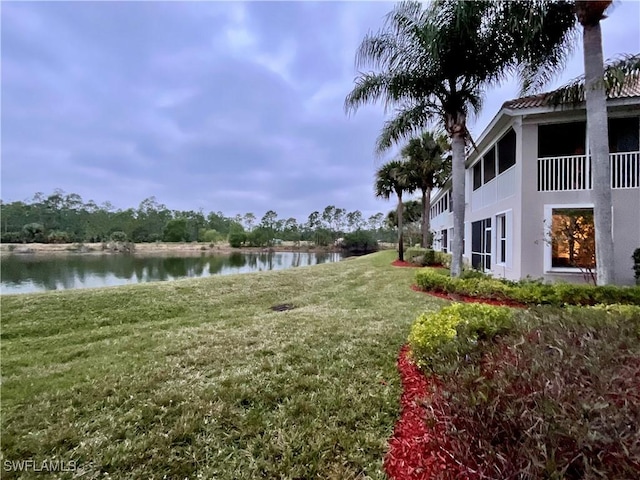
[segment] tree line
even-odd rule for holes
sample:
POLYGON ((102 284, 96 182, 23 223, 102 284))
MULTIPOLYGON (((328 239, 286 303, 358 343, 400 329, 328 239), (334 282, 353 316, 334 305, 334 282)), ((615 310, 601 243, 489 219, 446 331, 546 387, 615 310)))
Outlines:
POLYGON ((57 189, 49 195, 37 192, 30 201, 0 202, 1 238, 2 243, 56 243, 126 241, 137 242, 217 242, 229 239, 240 245, 255 246, 268 246, 279 240, 296 242, 308 241, 321 246, 331 245, 339 238, 350 232, 365 231, 378 241, 393 241, 395 235, 393 223, 389 216, 380 212, 365 218, 360 210, 351 211, 331 205, 309 214, 306 222, 299 222, 295 217, 282 218, 273 210, 269 210, 260 219, 252 212, 228 217, 221 211, 207 213, 191 210, 186 211, 172 210, 152 197, 143 200, 137 208, 117 209, 108 201, 100 205, 91 200, 84 202, 80 195, 57 189))

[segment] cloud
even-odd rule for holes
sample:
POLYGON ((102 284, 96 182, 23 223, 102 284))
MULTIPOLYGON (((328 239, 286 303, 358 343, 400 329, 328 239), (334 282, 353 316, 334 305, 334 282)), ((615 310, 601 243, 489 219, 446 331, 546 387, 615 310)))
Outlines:
MULTIPOLYGON (((347 118, 342 105, 357 73, 354 66, 355 50, 366 33, 377 30, 394 3, 360 2, 10 2, 2 5, 2 200, 24 200, 39 191, 47 193, 58 187, 103 204, 107 199, 120 208, 136 207, 143 198, 154 196, 171 209, 222 211, 228 214, 254 212, 259 218, 270 208, 284 218, 292 216, 303 222, 311 212, 331 204, 350 210, 360 209, 365 216, 393 208, 393 203, 375 199, 372 186, 374 173, 382 161, 373 155, 374 143, 385 117, 381 106, 367 106, 347 118)), ((606 51, 638 51, 638 4, 623 3, 602 25, 606 51)), ((485 109, 473 128, 483 129, 505 99, 506 87, 487 94, 485 109)), ((579 73, 579 61, 564 75, 570 78, 579 73)))

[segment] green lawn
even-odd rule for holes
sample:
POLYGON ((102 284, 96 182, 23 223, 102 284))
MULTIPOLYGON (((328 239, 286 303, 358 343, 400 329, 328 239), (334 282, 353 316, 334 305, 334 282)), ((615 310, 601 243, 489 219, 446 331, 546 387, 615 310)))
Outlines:
MULTIPOLYGON (((5 471, 6 462, 27 459, 40 461, 75 461, 83 478, 201 478, 234 479, 277 478, 321 479, 382 478, 382 459, 398 413, 400 386, 395 364, 399 348, 406 340, 411 322, 420 312, 436 309, 446 303, 411 290, 415 269, 390 267, 395 252, 387 251, 338 263, 281 271, 100 289, 2 297, 2 478, 16 478, 18 473, 5 471), (269 307, 286 302, 296 305, 294 310, 274 313, 269 307)), ((21 474, 22 478, 43 477, 34 472, 21 474)), ((62 473, 61 478, 72 478, 73 473, 62 473)))

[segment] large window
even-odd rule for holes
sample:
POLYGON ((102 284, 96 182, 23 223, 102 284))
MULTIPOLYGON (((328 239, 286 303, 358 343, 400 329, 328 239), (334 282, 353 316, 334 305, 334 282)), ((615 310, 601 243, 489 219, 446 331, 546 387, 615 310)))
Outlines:
POLYGON ((479 270, 486 271, 491 269, 491 219, 488 218, 483 220, 472 222, 472 268, 479 270))
POLYGON ((609 148, 611 153, 626 152, 634 152, 640 150, 640 134, 639 117, 630 117, 632 118, 611 119, 608 124, 609 142, 609 148))
POLYGON ((573 122, 571 123, 564 123, 544 125, 539 125, 538 130, 538 158, 580 155, 585 155, 586 135, 586 122, 573 122))
POLYGON ((553 208, 551 223, 551 266, 555 268, 572 268, 591 269, 595 267, 595 236, 593 214, 593 208, 553 208))
POLYGON ((516 161, 516 135, 514 130, 510 129, 507 133, 498 143, 498 173, 500 174, 515 165, 516 161))

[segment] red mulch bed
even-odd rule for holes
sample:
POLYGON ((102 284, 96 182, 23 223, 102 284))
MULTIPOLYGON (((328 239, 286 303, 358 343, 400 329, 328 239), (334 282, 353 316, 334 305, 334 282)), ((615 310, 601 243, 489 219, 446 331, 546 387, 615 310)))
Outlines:
MULTIPOLYGON (((470 474, 473 470, 468 469, 456 461, 442 449, 436 447, 433 440, 446 434, 444 422, 438 422, 436 410, 441 410, 443 399, 440 394, 440 386, 435 376, 426 377, 408 357, 409 346, 405 344, 400 351, 397 363, 403 387, 401 399, 401 416, 395 426, 393 435, 389 441, 389 449, 384 460, 384 469, 391 480, 428 480, 435 477, 460 478, 471 478, 470 474), (431 410, 430 421, 427 420, 427 408, 431 410)), ((420 290, 418 286, 412 285, 413 290, 445 299, 517 307, 527 307, 517 302, 477 298, 459 295, 451 296, 446 293, 420 290)), ((410 264, 404 265, 397 261, 394 266, 414 266, 410 264)))
MULTIPOLYGON (((409 262, 397 260, 396 260, 391 263, 392 266, 401 267, 405 267, 424 268, 423 266, 413 264, 409 262)), ((442 265, 440 264, 433 264, 435 265, 430 265, 427 267, 432 268, 446 268, 442 265)))
POLYGON ((432 438, 444 435, 444 429, 442 424, 427 425, 426 418, 426 408, 429 401, 437 403, 436 399, 439 395, 439 386, 436 377, 425 377, 413 363, 407 357, 409 348, 406 344, 400 351, 397 363, 401 377, 403 388, 401 399, 401 416, 394 429, 394 433, 389 442, 389 449, 384 460, 384 470, 390 478, 396 480, 428 480, 436 474, 446 470, 452 478, 456 476, 454 472, 459 472, 460 466, 450 457, 443 452, 432 448, 432 438))
POLYGON ((444 299, 454 301, 461 301, 469 303, 483 303, 498 306, 506 306, 520 308, 527 308, 527 305, 512 300, 504 299, 503 300, 482 298, 456 294, 448 294, 443 292, 429 291, 422 290, 418 285, 411 285, 412 290, 444 299))
POLYGON ((392 266, 401 267, 414 267, 414 268, 418 267, 418 266, 409 262, 397 260, 396 260, 391 263, 392 266))

